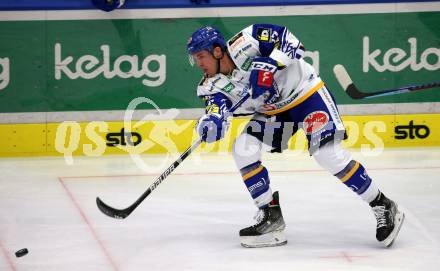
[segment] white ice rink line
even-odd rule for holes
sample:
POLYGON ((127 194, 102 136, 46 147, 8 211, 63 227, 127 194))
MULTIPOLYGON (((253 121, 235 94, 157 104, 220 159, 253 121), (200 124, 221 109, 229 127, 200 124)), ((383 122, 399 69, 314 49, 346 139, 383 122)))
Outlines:
POLYGON ((238 246, 238 229, 250 225, 255 209, 229 155, 195 155, 185 162, 124 221, 109 218, 100 213, 95 204, 96 195, 115 207, 125 207, 138 197, 160 172, 164 156, 149 156, 144 159, 157 171, 144 173, 127 156, 109 156, 98 158, 75 157, 74 166, 67 166, 61 158, 26 158, 0 159, 0 270, 220 270, 266 270, 270 269, 291 270, 436 270, 439 264, 440 218, 440 153, 438 148, 388 150, 377 157, 367 157, 355 152, 354 157, 364 163, 373 178, 387 195, 396 200, 406 213, 407 218, 395 246, 384 250, 374 239, 375 220, 369 208, 347 189, 321 169, 308 156, 270 155, 265 156, 265 165, 270 169, 272 190, 280 190, 281 203, 287 226, 286 232, 289 242, 285 247, 258 249, 245 249, 238 246), (16 259, 13 252, 24 247, 29 248, 29 255, 16 259))

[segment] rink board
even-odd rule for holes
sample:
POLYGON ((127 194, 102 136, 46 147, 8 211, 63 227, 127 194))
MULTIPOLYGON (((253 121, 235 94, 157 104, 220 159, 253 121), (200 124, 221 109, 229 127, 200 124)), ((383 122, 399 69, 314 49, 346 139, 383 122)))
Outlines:
MULTIPOLYGON (((437 81, 440 73, 440 49, 438 43, 440 32, 440 2, 427 3, 370 5, 348 5, 288 7, 284 6, 223 9, 215 9, 205 13, 198 9, 182 10, 178 9, 152 10, 122 10, 106 14, 98 10, 88 11, 0 12, 0 113, 67 112, 80 112, 122 110, 136 97, 147 97, 161 109, 176 108, 180 109, 203 108, 203 103, 194 92, 203 73, 189 65, 186 50, 186 42, 193 31, 204 25, 212 25, 222 31, 227 39, 245 27, 258 22, 287 26, 299 38, 306 48, 304 59, 312 65, 335 97, 339 105, 414 103, 440 102, 439 89, 428 89, 408 95, 393 95, 369 99, 353 100, 344 92, 333 73, 334 67, 339 64, 345 67, 356 84, 363 90, 372 91, 437 81)), ((154 109, 151 103, 141 103, 137 109, 154 109)))
MULTIPOLYGON (((97 156, 109 154, 145 154, 182 152, 198 137, 194 130, 195 120, 164 120, 160 121, 128 122, 125 126, 123 122, 106 122, 102 121, 90 122, 72 122, 37 124, 0 124, 0 156, 37 156, 76 155, 97 156)), ((412 115, 343 116, 343 118, 349 137, 344 143, 347 147, 358 148, 365 150, 379 151, 383 148, 394 147, 409 147, 440 146, 440 114, 416 114, 412 115)), ((238 119, 233 120, 231 127, 223 140, 216 143, 207 145, 203 144, 197 151, 204 152, 230 152, 234 139, 247 123, 248 119, 238 119)), ((289 143, 290 149, 300 151, 306 149, 307 143, 303 131, 294 136, 289 143)))

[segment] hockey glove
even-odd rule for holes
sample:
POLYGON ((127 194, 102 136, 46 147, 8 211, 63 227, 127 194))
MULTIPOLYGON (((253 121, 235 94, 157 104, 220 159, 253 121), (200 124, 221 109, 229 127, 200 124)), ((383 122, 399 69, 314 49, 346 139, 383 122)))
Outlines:
POLYGON ((123 6, 125 2, 125 0, 92 0, 93 4, 98 8, 107 12, 109 12, 115 9, 119 8, 123 6))
POLYGON ((258 57, 253 60, 252 64, 252 68, 250 76, 250 84, 252 91, 252 98, 255 99, 263 95, 265 103, 270 103, 271 99, 276 95, 276 90, 274 87, 274 76, 277 70, 278 70, 276 61, 268 57, 258 57))
POLYGON ((206 114, 200 118, 196 126, 196 130, 204 142, 211 143, 219 140, 223 138, 229 126, 229 122, 223 118, 218 114, 206 114))

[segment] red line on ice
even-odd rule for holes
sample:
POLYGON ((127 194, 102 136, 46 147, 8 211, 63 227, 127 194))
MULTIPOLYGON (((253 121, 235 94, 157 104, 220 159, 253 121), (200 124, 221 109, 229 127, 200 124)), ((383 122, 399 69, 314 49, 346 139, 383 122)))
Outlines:
POLYGON ((80 215, 89 228, 93 236, 102 250, 104 254, 110 263, 113 269, 113 270, 118 271, 119 269, 117 265, 113 259, 102 241, 99 237, 96 231, 88 219, 78 203, 64 182, 62 177, 58 177, 58 179, 70 199, 80 214, 80 215))
POLYGON ((11 270, 15 271, 17 270, 14 265, 14 264, 11 258, 10 258, 8 253, 1 241, 0 239, 0 247, 4 256, 4 257, 6 260, 6 261, 11 269, 11 270))
MULTIPOLYGON (((98 178, 106 178, 129 177, 152 176, 158 176, 163 172, 158 172, 154 173, 137 174, 115 175, 101 175, 91 176, 93 175, 87 176, 64 176, 59 178, 65 179, 98 178)), ((397 167, 381 168, 373 168, 369 167, 371 168, 367 168, 367 171, 371 171, 402 170, 436 170, 440 169, 440 167, 409 167, 405 168, 401 167, 401 168, 397 167)), ((176 173, 172 173, 172 175, 179 175, 183 176, 194 175, 224 175, 235 174, 239 175, 238 171, 225 171, 221 172, 190 172, 176 173)), ((323 169, 293 169, 291 170, 270 170, 270 173, 295 173, 295 172, 299 173, 320 172, 327 172, 323 169)))
POLYGON ((344 251, 343 251, 338 254, 340 255, 330 256, 320 256, 319 258, 336 259, 343 259, 349 262, 353 262, 353 259, 356 258, 370 258, 370 256, 361 256, 351 255, 348 253, 344 251))

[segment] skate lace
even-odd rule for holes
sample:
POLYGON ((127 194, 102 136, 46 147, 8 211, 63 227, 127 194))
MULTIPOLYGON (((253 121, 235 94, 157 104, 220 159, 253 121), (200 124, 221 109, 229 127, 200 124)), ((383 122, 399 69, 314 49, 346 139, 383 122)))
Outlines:
POLYGON ((384 206, 374 206, 373 209, 375 216, 377 220, 377 228, 383 227, 387 227, 386 216, 385 211, 386 213, 386 207, 384 206))
POLYGON ((261 223, 264 219, 265 218, 265 214, 264 210, 260 209, 256 212, 256 213, 253 218, 254 218, 254 221, 255 219, 257 223, 255 224, 257 225, 261 223))

